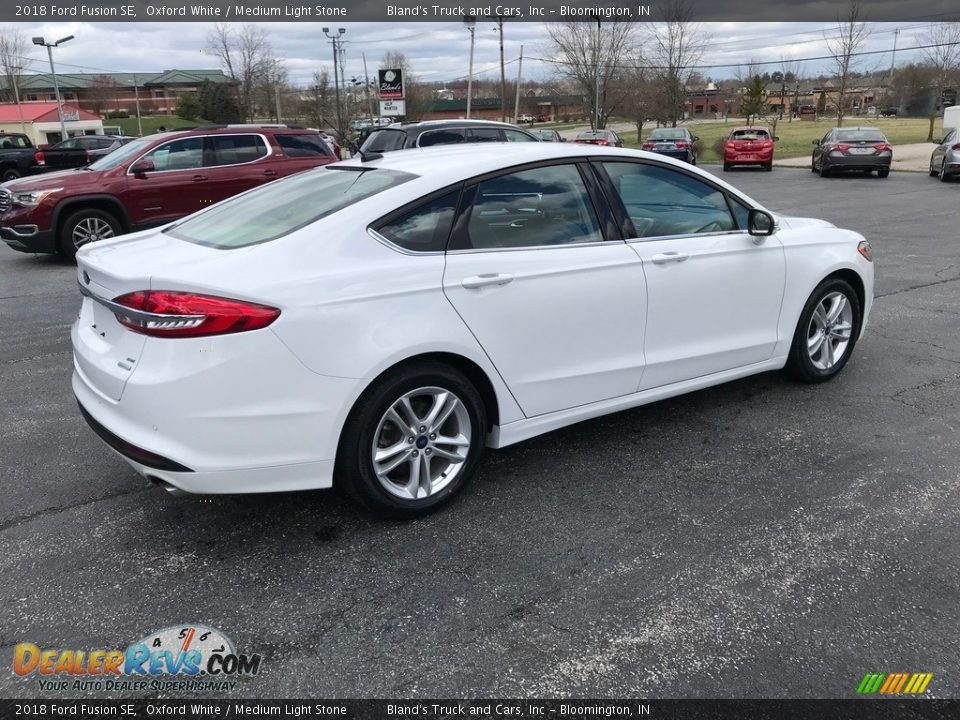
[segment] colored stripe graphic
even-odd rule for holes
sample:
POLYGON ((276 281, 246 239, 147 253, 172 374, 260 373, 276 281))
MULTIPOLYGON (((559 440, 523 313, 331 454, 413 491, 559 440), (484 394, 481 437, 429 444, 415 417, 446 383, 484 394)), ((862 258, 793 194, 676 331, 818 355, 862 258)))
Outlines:
POLYGON ((888 695, 909 694, 921 694, 925 692, 933 677, 932 673, 866 673, 857 688, 857 694, 884 694, 888 695))

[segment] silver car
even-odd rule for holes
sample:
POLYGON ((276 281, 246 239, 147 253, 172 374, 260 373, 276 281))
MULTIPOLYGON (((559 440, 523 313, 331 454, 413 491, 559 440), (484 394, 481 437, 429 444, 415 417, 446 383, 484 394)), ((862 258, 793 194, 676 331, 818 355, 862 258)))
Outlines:
POLYGON ((931 156, 929 168, 929 176, 939 176, 941 181, 947 182, 956 176, 960 175, 960 128, 953 128, 939 141, 931 156))

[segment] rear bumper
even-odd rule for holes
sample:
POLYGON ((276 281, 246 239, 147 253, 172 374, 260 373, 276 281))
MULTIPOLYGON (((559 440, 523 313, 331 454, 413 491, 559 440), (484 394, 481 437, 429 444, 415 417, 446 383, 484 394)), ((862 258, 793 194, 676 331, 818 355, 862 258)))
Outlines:
POLYGON ((825 155, 822 161, 825 166, 832 170, 868 170, 890 168, 892 161, 892 155, 882 156, 839 156, 825 155))
MULTIPOLYGON (((261 337, 241 343, 247 352, 236 352, 238 337, 205 338, 166 341, 149 337, 143 352, 117 401, 99 391, 75 356, 72 388, 87 422, 104 442, 143 476, 162 481, 189 493, 222 494, 288 491, 331 487, 339 435, 347 414, 366 383, 360 380, 321 376, 306 369, 270 331, 257 331, 261 337)), ((74 326, 74 355, 85 350, 74 326)))
POLYGON ((692 158, 689 152, 684 150, 670 151, 661 151, 651 150, 656 154, 662 155, 687 162, 690 162, 692 158))
POLYGON ((766 165, 772 163, 773 159, 773 154, 768 155, 763 155, 745 156, 741 155, 727 156, 724 157, 724 163, 731 165, 766 165))

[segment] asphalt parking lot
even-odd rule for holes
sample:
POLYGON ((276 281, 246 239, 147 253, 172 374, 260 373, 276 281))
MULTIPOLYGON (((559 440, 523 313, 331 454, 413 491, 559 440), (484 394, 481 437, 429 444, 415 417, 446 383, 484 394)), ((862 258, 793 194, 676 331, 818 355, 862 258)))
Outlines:
POLYGON ((153 630, 194 621, 222 629, 243 651, 263 654, 261 673, 242 681, 229 697, 618 697, 852 697, 865 672, 932 672, 928 696, 960 696, 960 433, 960 234, 957 217, 960 188, 919 174, 821 179, 807 170, 777 169, 771 174, 746 170, 723 176, 778 212, 822 217, 867 235, 877 257, 877 297, 867 334, 840 378, 824 386, 800 386, 771 373, 582 424, 488 455, 475 483, 447 511, 412 523, 374 521, 333 492, 199 499, 174 499, 149 485, 106 449, 81 420, 70 390, 69 326, 79 305, 74 266, 58 258, 21 255, 0 246, 0 577, 0 697, 37 697, 36 679, 18 679, 8 666, 17 642, 76 649, 124 647, 153 630))

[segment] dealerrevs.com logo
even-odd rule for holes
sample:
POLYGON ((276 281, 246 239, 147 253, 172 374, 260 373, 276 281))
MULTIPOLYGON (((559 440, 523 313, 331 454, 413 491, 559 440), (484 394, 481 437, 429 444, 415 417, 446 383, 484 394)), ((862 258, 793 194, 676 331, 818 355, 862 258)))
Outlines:
POLYGON ((27 642, 16 645, 14 652, 13 672, 20 677, 36 676, 40 691, 82 690, 114 691, 173 690, 202 691, 233 690, 239 677, 256 675, 261 667, 261 655, 238 653, 232 641, 218 629, 196 624, 163 628, 135 642, 124 649, 102 649, 80 650, 52 648, 41 649, 37 644, 27 642))

